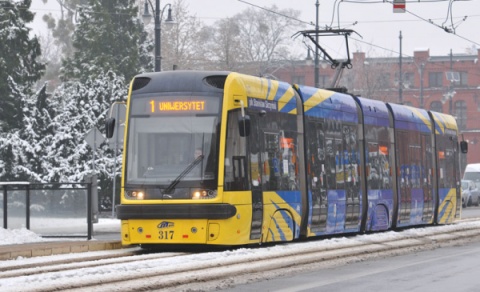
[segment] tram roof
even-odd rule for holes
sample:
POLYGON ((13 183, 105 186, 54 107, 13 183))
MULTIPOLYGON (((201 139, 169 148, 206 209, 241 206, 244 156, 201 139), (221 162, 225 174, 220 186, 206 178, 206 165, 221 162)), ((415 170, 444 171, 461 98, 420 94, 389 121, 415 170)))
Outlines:
POLYGON ((307 111, 308 109, 317 107, 334 110, 353 113, 357 113, 357 108, 356 103, 352 96, 345 94, 323 89, 320 89, 308 86, 300 85, 295 85, 300 96, 307 111))
POLYGON ((423 109, 392 103, 387 103, 387 105, 391 110, 394 119, 396 123, 396 128, 405 129, 412 129, 412 124, 416 124, 415 129, 424 132, 431 132, 432 127, 432 123, 429 115, 427 111, 423 109))
POLYGON ((156 92, 189 92, 193 91, 200 92, 209 92, 219 90, 219 91, 223 90, 223 86, 226 78, 230 72, 226 71, 205 71, 183 70, 176 71, 169 71, 146 73, 140 74, 135 76, 132 82, 132 89, 137 94, 156 92))
POLYGON ((432 116, 434 121, 436 131, 439 133, 444 133, 447 129, 450 130, 457 130, 457 126, 455 118, 453 116, 445 114, 432 111, 429 112, 433 115, 432 116))

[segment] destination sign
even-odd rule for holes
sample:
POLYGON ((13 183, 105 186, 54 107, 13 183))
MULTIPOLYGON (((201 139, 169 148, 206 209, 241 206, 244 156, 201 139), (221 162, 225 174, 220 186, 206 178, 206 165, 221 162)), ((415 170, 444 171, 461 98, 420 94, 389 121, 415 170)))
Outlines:
POLYGON ((197 112, 201 112, 205 111, 206 104, 206 100, 184 101, 163 101, 149 100, 149 110, 151 114, 162 112, 173 112, 180 111, 197 112))
POLYGON ((159 96, 137 97, 133 96, 130 105, 130 115, 134 116, 139 115, 160 116, 167 115, 165 116, 178 115, 201 115, 218 114, 220 109, 221 102, 219 97, 205 96, 198 96, 159 96))

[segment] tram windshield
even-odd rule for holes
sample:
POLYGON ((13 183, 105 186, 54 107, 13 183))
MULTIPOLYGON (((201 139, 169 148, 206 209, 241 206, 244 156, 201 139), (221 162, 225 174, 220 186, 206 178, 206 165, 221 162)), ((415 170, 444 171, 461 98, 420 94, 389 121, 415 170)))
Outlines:
POLYGON ((194 98, 162 97, 132 99, 128 133, 126 183, 130 184, 174 186, 182 182, 213 180, 216 178, 217 158, 217 147, 218 141, 220 98, 202 96, 194 98))

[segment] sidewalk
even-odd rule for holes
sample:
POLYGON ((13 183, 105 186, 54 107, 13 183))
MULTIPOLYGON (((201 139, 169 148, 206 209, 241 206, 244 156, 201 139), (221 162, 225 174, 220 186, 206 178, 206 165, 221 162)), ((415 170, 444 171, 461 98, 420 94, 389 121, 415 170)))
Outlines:
POLYGON ((72 253, 76 253, 92 251, 110 250, 122 248, 121 242, 120 225, 120 221, 115 219, 109 219, 101 218, 99 223, 94 224, 93 237, 90 241, 87 237, 69 238, 49 238, 48 241, 41 238, 35 235, 33 239, 29 239, 30 231, 15 233, 3 230, 10 233, 3 234, 19 240, 9 241, 7 237, 3 239, 4 243, 12 242, 8 244, 0 245, 0 260, 6 260, 15 259, 19 257, 27 257, 45 256, 72 253))
POLYGON ((110 250, 123 248, 122 247, 120 240, 83 240, 67 241, 60 239, 57 241, 41 242, 10 245, 0 245, 0 260, 11 260, 20 257, 31 257, 55 255, 59 254, 76 253, 92 251, 110 250))

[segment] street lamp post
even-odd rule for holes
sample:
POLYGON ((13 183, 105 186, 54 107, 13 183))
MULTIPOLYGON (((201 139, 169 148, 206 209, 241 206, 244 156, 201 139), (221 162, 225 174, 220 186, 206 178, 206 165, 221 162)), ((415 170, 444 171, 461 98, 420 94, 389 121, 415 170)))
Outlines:
POLYGON ((173 23, 171 4, 166 4, 163 9, 160 9, 160 0, 156 0, 155 10, 150 0, 146 0, 144 6, 144 11, 143 18, 145 23, 149 22, 151 18, 151 14, 149 12, 148 3, 151 6, 155 13, 155 72, 161 72, 161 58, 162 60, 161 53, 161 19, 165 10, 167 6, 169 7, 168 12, 167 19, 164 21, 167 23, 173 23))

